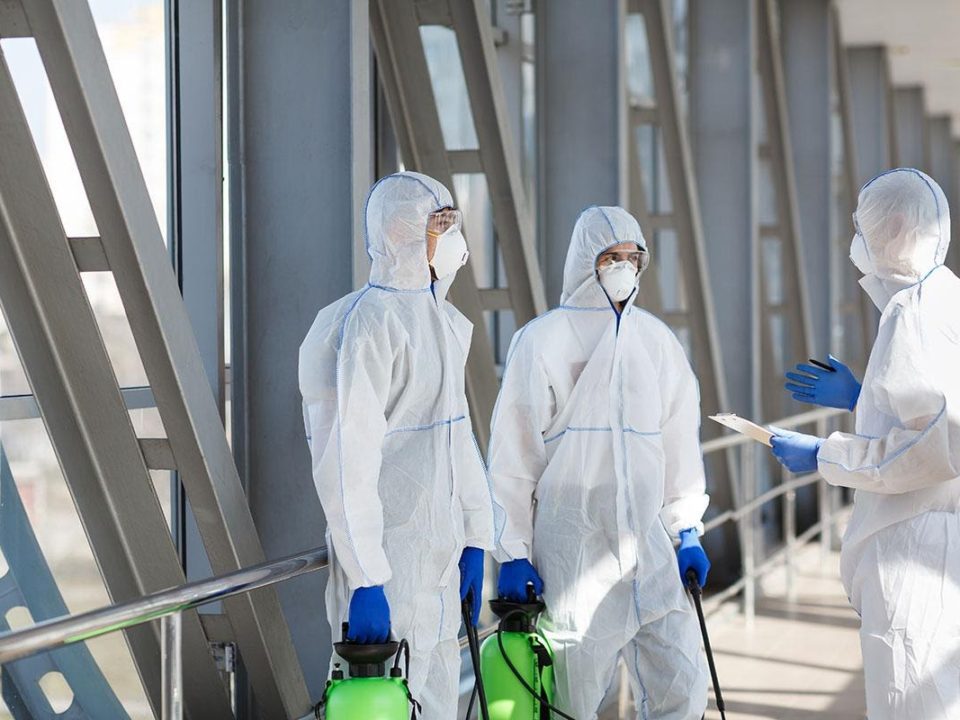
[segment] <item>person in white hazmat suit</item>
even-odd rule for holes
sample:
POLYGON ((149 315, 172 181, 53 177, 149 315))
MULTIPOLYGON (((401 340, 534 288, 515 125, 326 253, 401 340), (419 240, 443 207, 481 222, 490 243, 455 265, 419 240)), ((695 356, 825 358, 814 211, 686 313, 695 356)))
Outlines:
POLYGON ((944 264, 949 243, 950 221, 947 199, 938 184, 919 170, 902 168, 883 173, 860 189, 850 258, 864 275, 860 283, 883 314, 861 386, 843 364, 832 359, 835 372, 791 374, 795 398, 856 410, 855 433, 834 432, 827 439, 781 431, 773 441, 773 453, 794 472, 819 471, 830 484, 856 489, 854 506, 841 553, 842 580, 860 619, 868 715, 871 720, 960 718, 960 281, 944 264))
POLYGON ((465 396, 464 369, 473 327, 445 298, 458 268, 466 262, 466 247, 449 190, 432 178, 406 171, 382 179, 371 189, 365 208, 367 251, 373 263, 368 284, 320 311, 300 349, 299 378, 315 483, 326 517, 331 570, 326 592, 327 615, 335 638, 339 640, 341 623, 349 619, 349 639, 361 642, 385 642, 391 629, 394 639, 408 639, 411 648, 410 691, 422 705, 424 720, 451 720, 457 711, 461 657, 457 638, 461 619, 460 602, 469 592, 473 594, 476 622, 483 576, 483 550, 493 549, 492 507, 485 467, 475 441, 465 396))
POLYGON ((513 338, 492 423, 489 469, 494 492, 500 595, 522 601, 527 583, 543 594, 547 609, 540 623, 557 656, 557 706, 580 720, 594 719, 621 657, 627 664, 639 717, 662 720, 700 719, 707 703, 707 677, 697 622, 680 578, 692 566, 703 584, 709 564, 697 540, 708 503, 699 440, 699 387, 680 343, 665 324, 634 305, 640 276, 650 257, 637 220, 620 207, 590 207, 576 221, 566 261, 561 306, 526 324, 513 338), (686 534, 679 567, 670 538, 686 534))

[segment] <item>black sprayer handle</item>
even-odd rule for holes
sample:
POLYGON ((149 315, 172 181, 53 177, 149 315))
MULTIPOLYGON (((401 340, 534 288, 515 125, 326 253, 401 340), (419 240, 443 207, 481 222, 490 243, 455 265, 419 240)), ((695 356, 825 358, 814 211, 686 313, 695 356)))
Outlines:
POLYGON ((475 679, 479 702, 480 713, 482 720, 490 720, 481 671, 478 633, 472 619, 472 607, 474 596, 472 589, 462 601, 462 618, 466 631, 470 653, 475 675, 475 679))
POLYGON ((711 646, 707 630, 701 601, 702 591, 696 571, 691 568, 686 573, 687 584, 693 598, 699 622, 712 681, 716 698, 717 707, 723 720, 725 720, 725 706, 722 696, 711 646))

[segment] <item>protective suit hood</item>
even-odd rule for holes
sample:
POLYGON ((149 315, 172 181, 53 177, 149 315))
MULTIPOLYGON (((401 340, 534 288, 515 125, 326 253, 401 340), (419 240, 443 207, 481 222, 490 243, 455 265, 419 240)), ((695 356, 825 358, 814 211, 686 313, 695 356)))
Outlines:
POLYGON ((950 219, 947 199, 939 185, 923 172, 910 168, 899 168, 881 174, 863 186, 860 192, 854 219, 856 230, 851 247, 851 259, 864 275, 860 284, 882 311, 896 293, 922 281, 945 261, 950 241, 950 219))
MULTIPOLYGON (((384 177, 373 186, 367 198, 365 208, 365 231, 367 252, 372 262, 369 284, 397 290, 426 290, 431 286, 431 277, 426 255, 426 232, 428 217, 431 213, 454 204, 450 192, 443 184, 428 176, 414 172, 405 171, 384 177)), ((449 285, 453 279, 452 275, 444 284, 449 285)))
MULTIPOLYGON (((597 278, 596 263, 598 256, 608 248, 623 243, 635 243, 640 250, 647 251, 647 243, 637 222, 624 208, 591 206, 581 212, 575 224, 565 264, 563 289, 560 304, 582 307, 609 307, 609 301, 597 278)), ((635 292, 627 302, 631 305, 636 297, 635 292)))

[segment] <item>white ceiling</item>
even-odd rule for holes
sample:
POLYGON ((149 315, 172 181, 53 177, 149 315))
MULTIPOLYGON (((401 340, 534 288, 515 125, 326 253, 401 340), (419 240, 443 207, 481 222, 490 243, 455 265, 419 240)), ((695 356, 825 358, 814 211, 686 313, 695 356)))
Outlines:
POLYGON ((843 42, 848 45, 881 44, 888 48, 894 85, 921 85, 925 88, 928 115, 949 114, 953 119, 954 135, 960 137, 960 0, 837 0, 843 42))

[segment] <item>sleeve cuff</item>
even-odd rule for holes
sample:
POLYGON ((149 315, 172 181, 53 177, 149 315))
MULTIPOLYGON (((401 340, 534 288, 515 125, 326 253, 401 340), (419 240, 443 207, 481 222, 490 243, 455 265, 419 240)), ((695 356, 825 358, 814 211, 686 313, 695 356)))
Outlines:
POLYGON ((531 544, 521 540, 514 540, 505 542, 501 539, 500 543, 496 547, 493 552, 494 559, 500 564, 519 559, 529 559, 531 556, 531 544))
POLYGON ((702 518, 709 504, 709 496, 705 494, 699 494, 681 498, 664 506, 660 513, 661 521, 670 536, 677 539, 681 531, 692 528, 697 530, 698 536, 702 536, 704 531, 702 518))

